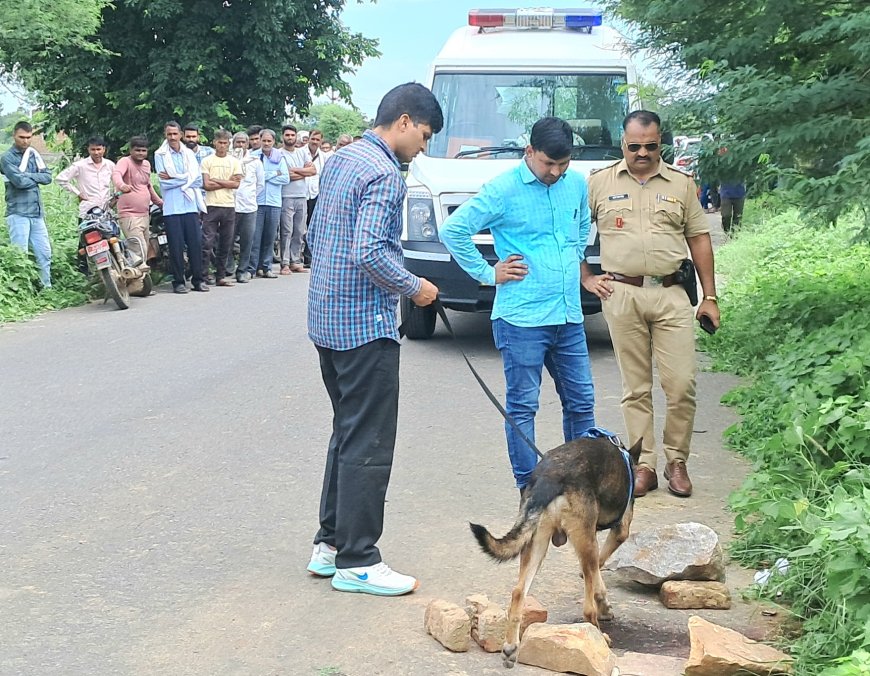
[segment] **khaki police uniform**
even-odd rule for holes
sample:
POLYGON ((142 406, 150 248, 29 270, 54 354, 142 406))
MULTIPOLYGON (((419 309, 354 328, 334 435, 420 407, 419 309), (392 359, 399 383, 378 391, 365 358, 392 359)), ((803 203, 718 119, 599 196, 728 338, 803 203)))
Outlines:
POLYGON ((667 404, 663 437, 664 452, 668 462, 688 459, 695 412, 695 358, 694 313, 685 289, 669 277, 689 254, 686 239, 710 232, 707 220, 697 197, 695 183, 691 177, 662 162, 657 173, 642 184, 629 173, 626 161, 622 161, 593 173, 588 182, 590 207, 600 235, 602 269, 626 280, 609 282, 614 292, 602 305, 623 381, 622 408, 630 445, 643 438, 640 463, 656 469, 653 402, 652 395, 654 357, 667 404))

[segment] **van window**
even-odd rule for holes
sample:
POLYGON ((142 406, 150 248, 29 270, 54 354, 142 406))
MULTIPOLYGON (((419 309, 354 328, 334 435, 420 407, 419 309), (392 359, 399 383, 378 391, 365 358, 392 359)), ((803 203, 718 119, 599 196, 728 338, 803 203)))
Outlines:
POLYGON ((445 120, 444 129, 430 141, 427 154, 432 157, 451 158, 458 156, 479 159, 511 156, 511 148, 523 148, 528 144, 531 127, 541 117, 556 116, 564 119, 573 127, 575 146, 591 146, 577 156, 582 159, 594 160, 619 158, 623 119, 630 109, 625 75, 608 74, 450 73, 435 74, 432 90, 441 105, 445 120), (475 152, 484 148, 501 148, 499 152, 475 152))

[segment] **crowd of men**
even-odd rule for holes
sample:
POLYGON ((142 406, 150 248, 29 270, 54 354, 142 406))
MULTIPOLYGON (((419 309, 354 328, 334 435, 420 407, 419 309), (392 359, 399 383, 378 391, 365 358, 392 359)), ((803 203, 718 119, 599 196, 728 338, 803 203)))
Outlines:
MULTIPOLYGON (((211 146, 202 145, 199 127, 170 121, 164 125, 164 139, 154 156, 154 168, 159 180, 159 193, 153 188, 147 137, 135 136, 128 142, 128 154, 116 163, 105 157, 107 149, 104 139, 95 135, 87 141, 87 156, 72 163, 53 180, 79 200, 79 219, 86 219, 93 208, 105 208, 114 193, 120 193, 116 203, 119 225, 126 239, 142 242, 151 261, 156 252, 151 243, 150 225, 152 204, 162 209, 169 252, 173 291, 181 295, 188 292, 186 277, 190 278, 193 291, 207 292, 211 284, 225 287, 247 282, 256 277, 268 278, 306 272, 311 263, 306 246, 307 227, 319 195, 319 180, 325 163, 340 149, 359 139, 342 133, 333 145, 319 130, 300 131, 292 124, 284 124, 280 133, 257 125, 235 134, 222 129, 215 132, 211 146), (273 270, 273 257, 276 240, 281 261, 277 274, 273 270)), ((29 122, 19 122, 13 130, 13 145, 0 159, 0 166, 6 186, 7 219, 11 242, 22 249, 32 248, 39 270, 42 287, 51 288, 51 248, 40 187, 52 182, 52 174, 31 144, 33 131, 29 122)), ((87 272, 85 259, 79 265, 87 272)))

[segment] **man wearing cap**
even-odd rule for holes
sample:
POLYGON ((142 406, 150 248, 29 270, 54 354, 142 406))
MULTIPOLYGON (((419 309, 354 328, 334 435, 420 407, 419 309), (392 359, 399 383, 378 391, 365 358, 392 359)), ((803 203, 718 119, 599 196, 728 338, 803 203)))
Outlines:
POLYGON ((692 495, 692 484, 686 469, 696 408, 695 391, 696 366, 693 310, 685 289, 674 276, 690 252, 704 293, 695 317, 707 316, 717 328, 720 322, 714 275, 714 259, 708 224, 691 178, 661 160, 661 123, 657 114, 647 111, 634 111, 623 120, 623 160, 592 174, 589 181, 590 207, 600 235, 602 275, 594 275, 584 260, 582 264, 582 285, 600 298, 623 381, 622 408, 630 445, 643 438, 643 445, 635 483, 635 495, 639 497, 658 487, 652 393, 654 357, 667 403, 662 445, 667 462, 664 474, 670 492, 683 498, 692 495))

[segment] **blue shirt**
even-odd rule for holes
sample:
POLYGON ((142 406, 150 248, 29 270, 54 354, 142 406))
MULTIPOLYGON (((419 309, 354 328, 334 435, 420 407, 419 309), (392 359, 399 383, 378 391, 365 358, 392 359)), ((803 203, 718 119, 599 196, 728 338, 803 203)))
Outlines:
POLYGON ((325 165, 320 184, 320 194, 308 231, 308 242, 312 252, 312 262, 308 301, 308 325, 310 338, 317 346, 337 350, 349 350, 382 338, 399 340, 396 312, 399 295, 415 296, 423 286, 421 280, 406 270, 401 245, 402 211, 406 188, 398 160, 389 146, 375 133, 366 130, 361 140, 344 148, 325 165))
POLYGON ((259 149, 252 152, 252 156, 259 158, 263 166, 265 179, 263 189, 258 192, 257 199, 258 206, 282 207, 282 187, 290 182, 288 166, 283 150, 273 147, 268 157, 259 149))
POLYGON ((567 171, 552 187, 538 181, 523 159, 518 166, 496 177, 482 187, 481 191, 457 209, 440 227, 439 236, 459 265, 472 277, 483 284, 495 286, 495 268, 488 264, 470 237, 488 227, 493 235, 496 254, 501 261, 513 254, 522 255, 529 272, 524 279, 497 284, 492 316, 519 327, 548 326, 583 322, 580 298, 580 263, 583 259, 591 223, 586 182, 577 172, 567 171))
POLYGON ((745 184, 741 183, 722 183, 719 187, 719 194, 721 198, 732 199, 738 199, 745 198, 747 192, 745 184))
POLYGON ((45 213, 40 192, 39 186, 51 183, 52 177, 49 169, 39 169, 34 154, 30 155, 25 171, 20 171, 19 167, 25 151, 20 150, 15 144, 0 157, 0 169, 6 182, 5 188, 6 214, 32 218, 45 218, 45 213))
MULTIPOLYGON (((183 153, 169 148, 169 155, 172 160, 177 178, 159 179, 163 201, 163 214, 167 216, 194 213, 199 213, 199 208, 195 200, 190 198, 181 190, 188 180, 186 173, 187 169, 183 153)), ((155 170, 158 174, 165 171, 165 156, 161 153, 155 153, 155 170)), ((190 187, 194 189, 202 189, 202 176, 198 164, 195 169, 196 177, 190 187)))

